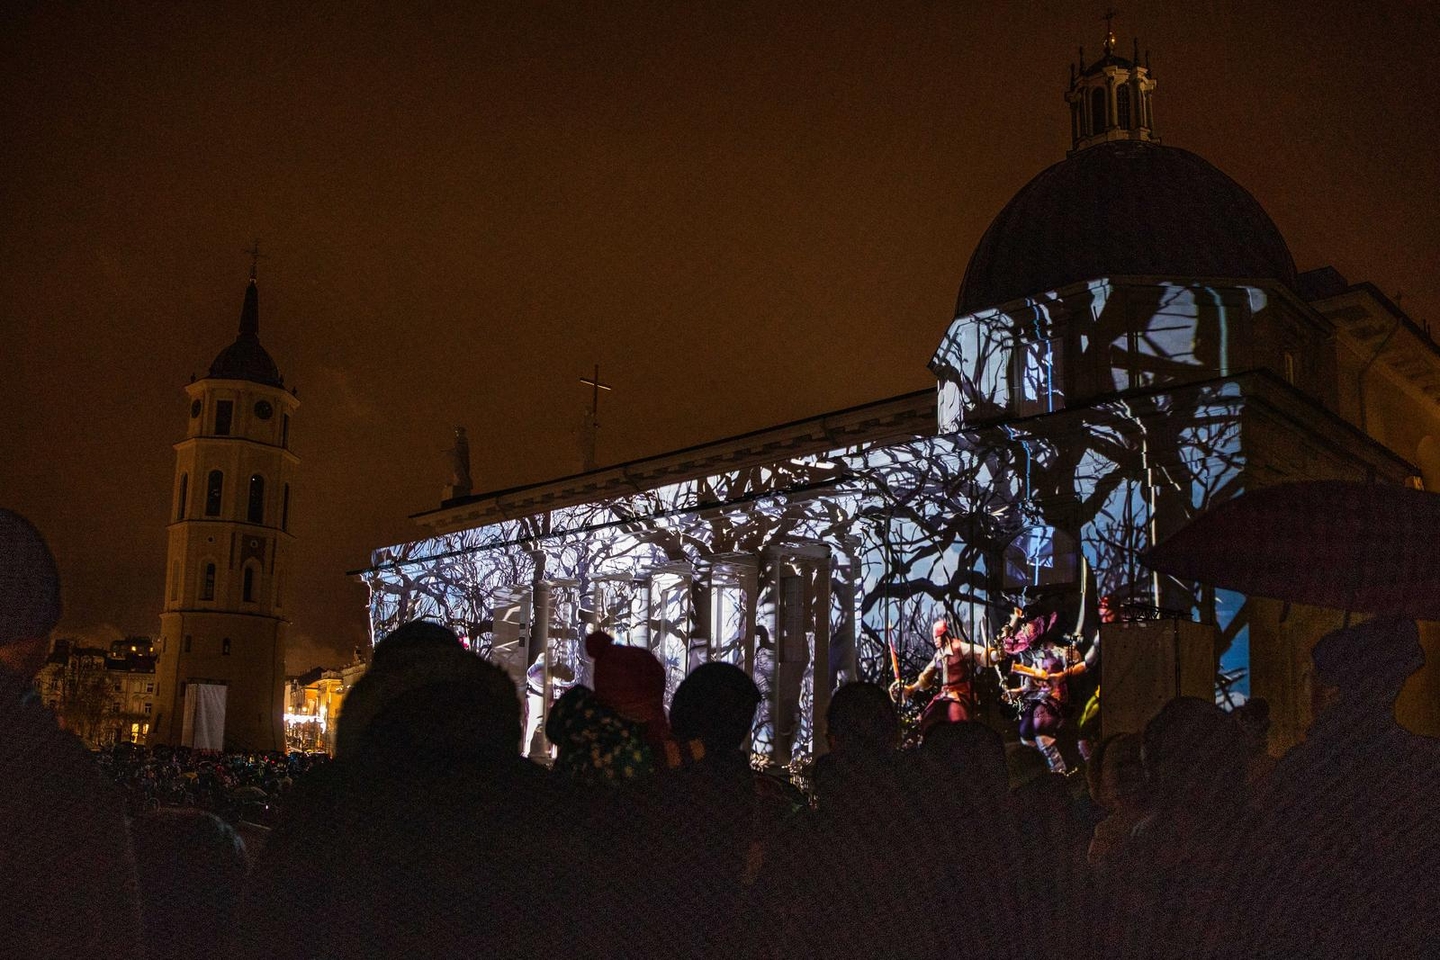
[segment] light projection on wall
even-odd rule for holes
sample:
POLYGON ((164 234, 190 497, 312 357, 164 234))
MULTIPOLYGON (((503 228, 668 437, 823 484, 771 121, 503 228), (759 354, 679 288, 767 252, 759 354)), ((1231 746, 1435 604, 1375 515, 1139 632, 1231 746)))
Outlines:
POLYGON ((1243 603, 1152 576, 1137 555, 1212 504, 1240 493, 1242 390, 1214 369, 1228 349, 1219 298, 1191 288, 1156 287, 1143 313, 1101 284, 1084 287, 1076 298, 1029 301, 1012 313, 957 320, 931 365, 941 380, 941 434, 885 445, 854 447, 674 483, 640 493, 561 508, 375 551, 370 571, 372 633, 378 638, 411 617, 429 617, 467 634, 520 679, 530 664, 547 656, 588 679, 581 637, 596 626, 655 652, 667 670, 667 701, 686 672, 707 659, 723 659, 751 671, 766 697, 754 734, 755 748, 782 763, 812 750, 830 688, 852 676, 888 683, 892 642, 911 677, 932 653, 929 624, 943 614, 971 636, 993 636, 1014 604, 1040 600, 1056 610, 1065 631, 1093 635, 1101 595, 1177 610, 1220 624, 1228 692, 1244 697, 1248 647, 1243 603), (549 595, 547 616, 534 613, 535 597, 549 595))

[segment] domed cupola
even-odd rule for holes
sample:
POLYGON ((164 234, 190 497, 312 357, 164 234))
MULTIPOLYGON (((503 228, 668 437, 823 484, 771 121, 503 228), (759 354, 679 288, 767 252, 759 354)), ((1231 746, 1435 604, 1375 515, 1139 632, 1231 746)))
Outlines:
POLYGON ((1246 190, 1201 157, 1182 149, 1162 145, 1152 131, 1151 95, 1155 84, 1144 64, 1114 55, 1113 36, 1107 36, 1104 58, 1073 72, 1066 98, 1071 106, 1073 148, 1064 160, 1043 171, 1022 188, 993 220, 972 253, 957 300, 957 315, 971 313, 1080 282, 1115 276, 1192 278, 1273 279, 1293 287, 1297 271, 1285 240, 1263 208, 1246 190))
POLYGON ((1147 65, 1140 62, 1138 41, 1134 41, 1132 58, 1127 59, 1115 54, 1115 36, 1109 25, 1113 15, 1107 15, 1107 31, 1101 58, 1090 64, 1085 63, 1084 47, 1080 48, 1078 69, 1072 64, 1070 85, 1065 97, 1071 108, 1072 153, 1097 144, 1119 140, 1160 141, 1154 134, 1152 94, 1156 85, 1147 65))
POLYGON ((283 386, 283 378, 275 362, 259 342, 258 295, 256 273, 253 266, 244 299, 237 338, 216 357, 209 370, 209 378, 243 380, 277 387, 283 386))

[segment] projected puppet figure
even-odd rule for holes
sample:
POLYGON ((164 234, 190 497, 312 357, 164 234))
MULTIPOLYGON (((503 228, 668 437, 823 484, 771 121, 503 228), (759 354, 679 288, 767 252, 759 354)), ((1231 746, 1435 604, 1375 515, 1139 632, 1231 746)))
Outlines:
POLYGON ((932 629, 936 654, 911 685, 897 680, 892 686, 892 697, 907 698, 918 690, 930 689, 939 680, 940 690, 922 712, 919 723, 922 736, 939 723, 969 721, 975 712, 975 701, 973 683, 975 670, 991 666, 996 661, 994 653, 985 646, 974 644, 950 632, 948 621, 942 618, 935 621, 932 629))
MULTIPOLYGON (((1069 703, 1069 678, 1087 671, 1087 662, 1073 658, 1074 648, 1060 646, 1047 631, 1036 635, 1035 641, 1019 652, 1010 670, 1024 679, 1018 693, 1021 710, 1019 729, 1021 742, 1038 750, 1044 757, 1051 772, 1064 775, 1069 771, 1055 741, 1069 703)), ((1053 625, 1053 614, 1049 619, 1053 625)))

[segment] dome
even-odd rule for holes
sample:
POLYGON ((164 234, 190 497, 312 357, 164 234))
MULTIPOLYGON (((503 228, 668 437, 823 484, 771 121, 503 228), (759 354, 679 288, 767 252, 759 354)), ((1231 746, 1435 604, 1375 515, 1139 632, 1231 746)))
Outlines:
POLYGON ((277 387, 283 387, 283 379, 275 362, 260 343, 258 337, 258 292, 253 275, 245 294, 238 336, 232 344, 222 350, 210 366, 209 378, 245 380, 277 387))
POLYGON ((275 362, 259 342, 258 337, 242 335, 219 354, 211 365, 209 372, 210 378, 245 380, 277 387, 283 386, 283 379, 275 362))
POLYGON ((1257 201, 1234 181, 1192 152, 1141 140, 1119 140, 1082 149, 1039 174, 1020 190, 989 226, 971 257, 957 301, 958 316, 1081 281, 1125 275, 1275 279, 1293 287, 1296 275, 1293 260, 1282 235, 1257 201))

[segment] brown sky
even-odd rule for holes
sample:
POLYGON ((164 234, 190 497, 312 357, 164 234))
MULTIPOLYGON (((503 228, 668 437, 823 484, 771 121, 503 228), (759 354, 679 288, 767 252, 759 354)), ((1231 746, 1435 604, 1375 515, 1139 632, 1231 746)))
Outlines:
MULTIPOLYGON (((587 397, 577 381, 596 361, 615 388, 602 411, 601 461, 630 459, 922 387, 973 245, 1005 200, 1069 147, 1063 88, 1078 43, 1098 53, 1100 3, 881 4, 789 3, 49 4, 0 13, 0 502, 30 516, 50 538, 65 577, 67 630, 97 637, 158 632, 174 443, 187 426, 183 385, 233 339, 249 262, 240 250, 261 237, 261 337, 303 402, 293 445, 304 460, 292 514, 298 544, 291 671, 343 659, 365 636, 365 590, 343 573, 367 564, 369 549, 415 536, 410 514, 438 504, 451 425, 468 425, 479 490, 540 481, 577 468, 575 428, 587 397)), ((1279 224, 1301 269, 1332 263, 1352 280, 1369 279, 1440 330, 1438 10, 1430 3, 1129 2, 1116 25, 1125 50, 1138 34, 1158 80, 1155 122, 1165 142, 1198 152, 1252 191, 1279 224)))

